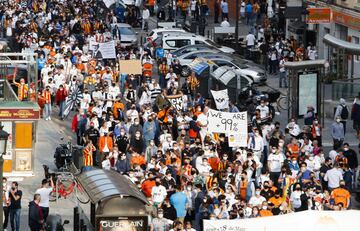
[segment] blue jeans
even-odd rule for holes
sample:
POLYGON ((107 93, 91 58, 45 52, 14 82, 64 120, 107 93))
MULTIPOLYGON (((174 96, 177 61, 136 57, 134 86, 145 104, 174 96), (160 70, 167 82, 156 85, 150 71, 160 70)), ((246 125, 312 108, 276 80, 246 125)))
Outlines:
POLYGON ((281 83, 284 83, 284 87, 287 88, 287 74, 285 70, 284 72, 280 72, 279 77, 279 87, 281 88, 283 84, 281 83))
POLYGON ((65 101, 61 101, 59 104, 59 117, 63 118, 64 116, 63 111, 64 113, 65 105, 65 101))
POLYGON ((19 231, 20 229, 20 217, 21 209, 10 209, 10 219, 11 227, 13 231, 19 231), (15 225, 14 223, 15 221, 15 225))
POLYGON ((44 112, 44 117, 45 119, 50 117, 51 113, 51 103, 47 103, 46 105, 45 103, 44 112))

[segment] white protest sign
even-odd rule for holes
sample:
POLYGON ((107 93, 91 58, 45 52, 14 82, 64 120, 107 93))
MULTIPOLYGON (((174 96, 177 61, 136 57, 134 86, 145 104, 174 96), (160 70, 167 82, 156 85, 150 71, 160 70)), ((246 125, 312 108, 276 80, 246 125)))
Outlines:
POLYGON ((97 51, 95 52, 96 54, 95 56, 98 57, 100 57, 104 59, 115 59, 116 57, 115 43, 114 40, 111 41, 103 43, 98 43, 99 47, 97 51), (100 52, 101 55, 98 54, 100 52))
POLYGON ((247 112, 243 112, 233 113, 217 111, 215 110, 209 109, 209 110, 207 114, 208 123, 207 128, 208 126, 208 132, 217 133, 219 133, 238 134, 238 133, 247 135, 247 129, 248 125, 247 112))
POLYGON ((262 230, 273 231, 300 231, 307 230, 316 231, 314 230, 324 231, 354 230, 354 227, 360 227, 360 219, 358 219, 360 215, 360 211, 356 210, 336 211, 329 211, 308 210, 300 212, 292 213, 284 215, 272 216, 246 219, 222 220, 203 220, 203 231, 258 231, 262 230))
POLYGON ((225 109, 229 108, 229 104, 228 89, 223 89, 225 90, 215 91, 211 90, 211 92, 213 96, 216 106, 216 107, 218 110, 225 109))
POLYGON ((235 133, 233 134, 228 134, 228 137, 229 147, 247 147, 247 134, 241 133, 235 133))
POLYGON ((183 100, 182 95, 175 95, 173 96, 168 96, 167 98, 171 104, 177 111, 181 111, 183 108, 183 100))

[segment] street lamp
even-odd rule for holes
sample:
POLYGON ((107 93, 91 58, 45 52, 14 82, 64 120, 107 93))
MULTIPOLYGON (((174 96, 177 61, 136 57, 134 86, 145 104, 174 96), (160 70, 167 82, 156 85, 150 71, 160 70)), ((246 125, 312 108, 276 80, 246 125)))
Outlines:
MULTIPOLYGON (((3 156, 6 152, 7 143, 9 135, 6 131, 3 130, 4 125, 3 127, 0 122, 0 178, 2 183, 3 173, 3 163, 4 161, 3 156)), ((2 194, 0 196, 0 230, 2 231, 3 229, 3 186, 1 183, 2 191, 1 189, 2 194)))

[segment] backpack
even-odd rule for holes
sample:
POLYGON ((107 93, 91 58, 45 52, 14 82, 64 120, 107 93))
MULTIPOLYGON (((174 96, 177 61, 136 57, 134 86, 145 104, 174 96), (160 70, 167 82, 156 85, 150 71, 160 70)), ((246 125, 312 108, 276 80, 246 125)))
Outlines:
POLYGON ((349 113, 348 108, 347 110, 347 106, 342 106, 341 104, 342 109, 340 117, 342 117, 340 118, 344 120, 348 119, 349 113))

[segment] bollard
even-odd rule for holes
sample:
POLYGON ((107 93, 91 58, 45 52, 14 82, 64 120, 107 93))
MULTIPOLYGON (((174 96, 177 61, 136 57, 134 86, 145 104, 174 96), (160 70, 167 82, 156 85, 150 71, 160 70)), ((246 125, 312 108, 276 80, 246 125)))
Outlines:
POLYGON ((79 230, 79 209, 78 207, 74 207, 74 211, 73 222, 74 222, 73 226, 73 230, 79 230))

